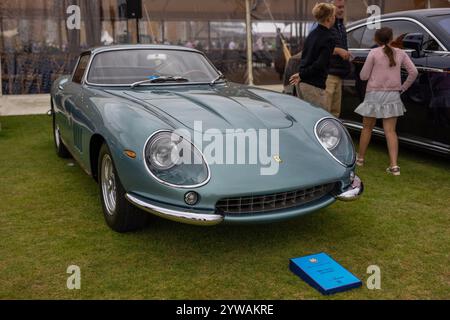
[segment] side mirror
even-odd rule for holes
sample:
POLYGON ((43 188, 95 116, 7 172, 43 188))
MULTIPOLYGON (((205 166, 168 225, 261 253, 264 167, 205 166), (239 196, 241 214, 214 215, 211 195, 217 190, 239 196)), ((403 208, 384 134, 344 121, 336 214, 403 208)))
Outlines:
POLYGON ((409 33, 404 36, 403 41, 403 48, 406 49, 410 49, 414 50, 413 55, 414 58, 418 58, 422 56, 423 56, 424 36, 424 34, 420 33, 409 33))
POLYGON ((64 85, 68 82, 68 78, 65 78, 61 79, 58 85, 58 89, 61 90, 65 89, 64 88, 64 85))

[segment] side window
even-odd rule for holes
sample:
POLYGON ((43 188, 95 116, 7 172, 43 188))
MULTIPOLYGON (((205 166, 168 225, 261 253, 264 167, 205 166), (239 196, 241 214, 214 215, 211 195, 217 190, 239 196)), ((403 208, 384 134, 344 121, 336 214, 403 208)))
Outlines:
POLYGON ((376 47, 377 46, 374 40, 374 38, 376 30, 374 29, 370 29, 366 27, 364 29, 364 33, 361 42, 361 48, 367 49, 371 49, 376 47))
POLYGON ((87 55, 83 55, 80 59, 73 76, 72 81, 76 83, 81 83, 83 76, 86 70, 90 59, 90 55, 88 53, 87 55))
POLYGON ((424 40, 425 44, 430 38, 430 37, 425 30, 415 23, 410 21, 390 21, 385 23, 385 26, 392 28, 394 35, 393 46, 399 48, 403 49, 403 38, 409 33, 421 33, 425 36, 424 40))
POLYGON ((361 41, 365 28, 366 27, 361 27, 359 28, 358 28, 349 32, 348 33, 348 45, 349 49, 355 49, 360 48, 361 41))
MULTIPOLYGON (((388 27, 393 29, 393 41, 392 46, 403 49, 403 39, 407 33, 420 33, 424 34, 424 38, 425 50, 439 50, 439 46, 435 40, 421 27, 415 23, 411 21, 402 20, 392 21, 382 22, 382 27, 388 27)), ((371 30, 366 28, 361 43, 361 48, 373 48, 377 46, 374 40, 376 30, 371 30)))

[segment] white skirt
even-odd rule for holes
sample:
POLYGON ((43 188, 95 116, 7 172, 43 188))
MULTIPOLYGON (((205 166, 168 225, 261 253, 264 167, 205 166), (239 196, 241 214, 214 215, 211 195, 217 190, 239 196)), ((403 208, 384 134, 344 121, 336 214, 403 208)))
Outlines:
POLYGON ((383 119, 403 116, 406 111, 406 109, 402 101, 400 96, 400 92, 396 91, 372 91, 366 93, 365 99, 363 103, 358 106, 354 111, 364 117, 371 117, 379 119, 383 119))

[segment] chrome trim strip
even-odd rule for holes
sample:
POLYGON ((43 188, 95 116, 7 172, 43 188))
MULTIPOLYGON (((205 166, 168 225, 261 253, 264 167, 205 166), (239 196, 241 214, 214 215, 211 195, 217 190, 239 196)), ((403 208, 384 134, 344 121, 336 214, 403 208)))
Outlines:
MULTIPOLYGON (((365 52, 370 51, 373 49, 367 48, 349 48, 349 51, 353 51, 360 52, 358 51, 365 52)), ((403 51, 411 53, 415 51, 412 49, 402 49, 403 51)))
MULTIPOLYGON (((448 51, 448 47, 447 49, 436 36, 424 25, 419 21, 415 19, 407 17, 394 17, 392 18, 382 18, 378 20, 374 21, 377 22, 383 22, 401 20, 405 21, 409 21, 415 23, 424 29, 431 37, 435 39, 440 46, 441 47, 448 51)), ((373 21, 367 21, 367 22, 357 25, 348 29, 347 32, 350 32, 358 28, 369 25, 369 24, 373 24, 375 22, 373 21)))
POLYGON ((207 226, 211 226, 216 225, 220 223, 224 220, 224 216, 216 214, 213 211, 209 214, 205 214, 186 211, 179 211, 165 208, 148 203, 141 200, 127 193, 125 196, 130 203, 142 209, 143 210, 161 217, 170 220, 183 223, 197 225, 207 226))
POLYGON ((425 53, 429 53, 440 54, 446 54, 446 55, 450 54, 450 51, 438 51, 428 50, 424 50, 425 53))
MULTIPOLYGON (((450 152, 449 148, 442 147, 428 143, 412 139, 399 136, 398 138, 399 140, 407 143, 419 145, 430 148, 431 149, 439 150, 443 152, 448 153, 450 152)), ((363 126, 358 124, 348 122, 344 121, 344 125, 351 128, 359 130, 362 130, 363 126)), ((373 131, 374 133, 384 137, 385 136, 384 131, 376 128, 374 128, 373 131)))
POLYGON ((437 68, 427 67, 416 66, 417 69, 420 70, 430 72, 444 73, 445 71, 445 70, 437 68))
POLYGON ((338 119, 331 117, 325 117, 317 121, 314 127, 314 133, 316 138, 318 142, 327 153, 336 161, 343 166, 347 168, 351 167, 355 164, 356 160, 356 153, 353 141, 343 123, 338 119), (324 146, 321 143, 317 133, 317 128, 319 124, 323 121, 329 119, 335 121, 341 124, 348 137, 348 139, 351 143, 354 151, 354 159, 353 164, 349 165, 344 164, 344 163, 339 160, 324 146))
POLYGON ((346 202, 358 200, 364 192, 364 185, 360 178, 357 176, 355 176, 354 180, 351 185, 347 188, 340 194, 336 196, 336 200, 337 199, 341 201, 346 201, 346 202))
POLYGON ((163 129, 164 130, 159 130, 154 132, 146 141, 143 148, 143 157, 142 159, 144 163, 144 165, 148 173, 156 180, 162 184, 172 187, 176 188, 189 189, 198 188, 205 185, 210 181, 211 177, 211 171, 209 165, 206 160, 203 154, 192 142, 188 140, 183 137, 183 139, 184 139, 190 143, 201 155, 204 162, 207 168, 208 175, 205 181, 199 184, 195 185, 186 185, 188 186, 180 185, 175 185, 160 179, 154 175, 148 167, 145 158, 145 150, 149 141, 157 134, 163 132, 167 132, 171 134, 175 133, 171 130, 163 129))

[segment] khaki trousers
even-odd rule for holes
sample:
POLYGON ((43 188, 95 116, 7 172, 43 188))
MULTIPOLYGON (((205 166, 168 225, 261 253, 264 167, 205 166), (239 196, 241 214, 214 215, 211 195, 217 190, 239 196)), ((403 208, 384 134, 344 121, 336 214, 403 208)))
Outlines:
POLYGON ((326 109, 326 94, 325 90, 322 89, 311 85, 306 83, 300 82, 300 83, 297 89, 298 94, 299 98, 319 107, 326 109))
POLYGON ((342 100, 342 80, 339 76, 329 75, 327 79, 326 86, 326 110, 333 115, 338 118, 340 117, 342 100))

